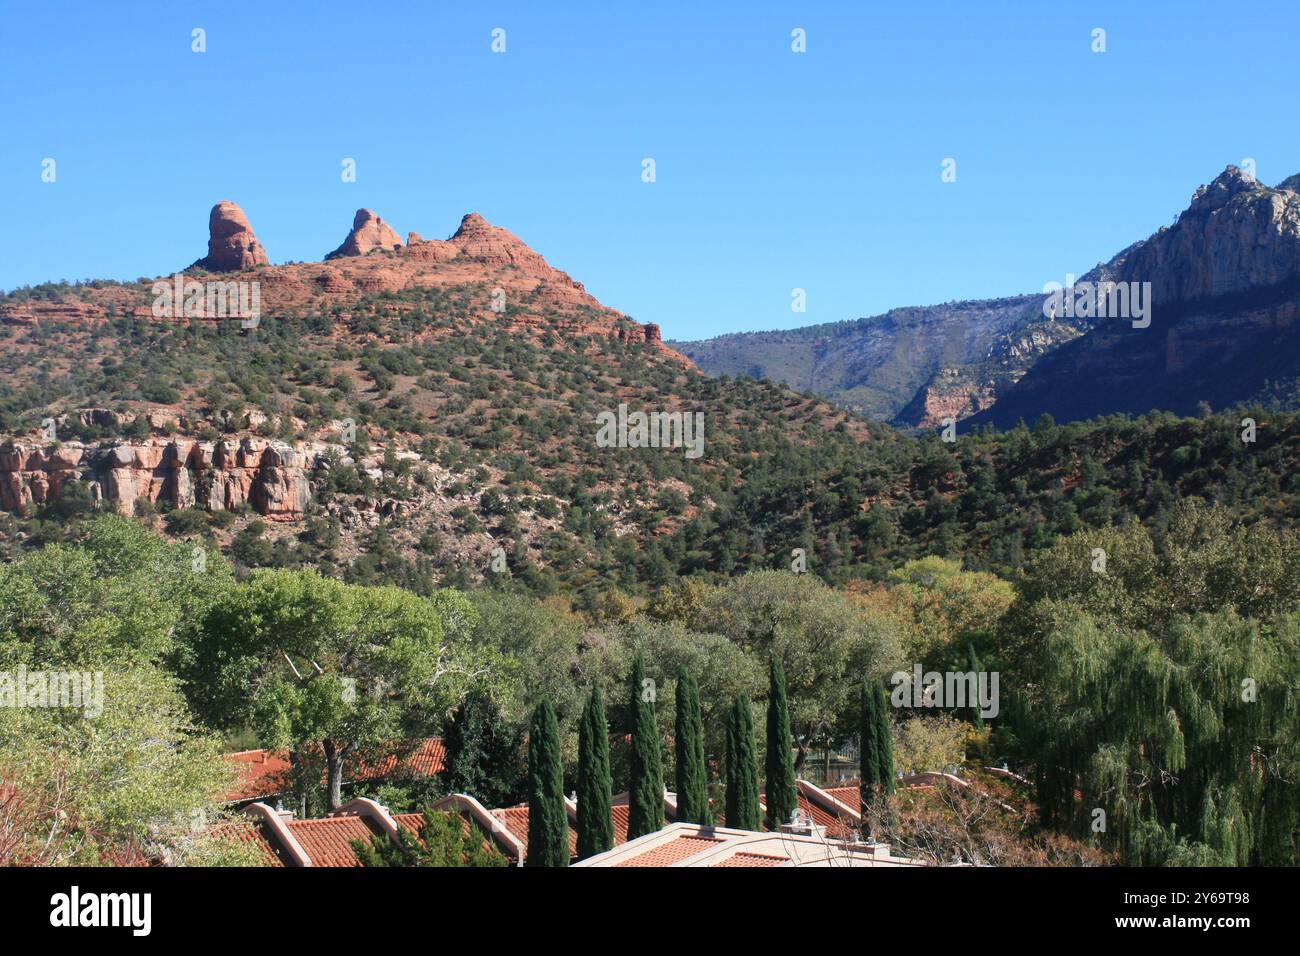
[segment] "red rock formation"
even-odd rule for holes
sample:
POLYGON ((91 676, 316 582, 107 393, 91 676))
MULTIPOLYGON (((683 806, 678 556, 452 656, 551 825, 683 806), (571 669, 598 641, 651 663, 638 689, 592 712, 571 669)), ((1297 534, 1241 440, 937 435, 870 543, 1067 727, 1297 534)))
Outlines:
POLYGON ((385 249, 398 250, 402 248, 402 242, 397 233, 370 209, 361 209, 356 212, 351 232, 339 247, 325 256, 326 260, 347 256, 364 256, 375 249, 385 249))
POLYGON ((533 275, 544 275, 553 271, 544 259, 509 231, 492 225, 477 213, 469 213, 463 217, 460 227, 448 242, 459 249, 459 255, 489 265, 513 265, 533 275))
POLYGON ((194 263, 195 267, 221 272, 236 271, 253 266, 270 264, 264 249, 254 234, 250 224, 242 209, 233 202, 222 200, 212 208, 209 219, 209 232, 208 255, 194 263))
POLYGON ((918 393, 920 412, 915 424, 919 429, 935 429, 944 427, 948 420, 960 421, 991 406, 996 398, 994 388, 966 381, 946 385, 939 380, 941 376, 937 376, 918 393))
POLYGON ((11 443, 0 446, 0 510, 27 516, 59 498, 68 482, 83 482, 93 500, 122 515, 134 515, 137 501, 167 502, 178 508, 197 507, 209 510, 232 510, 246 504, 270 520, 291 521, 301 518, 311 499, 310 474, 316 464, 318 449, 245 437, 237 441, 202 442, 189 439, 81 444, 77 441, 47 448, 24 443, 11 443))
MULTIPOLYGON (((473 213, 466 215, 455 234, 448 240, 426 240, 412 232, 405 247, 392 229, 366 209, 358 211, 353 232, 327 263, 294 263, 260 268, 258 275, 262 321, 273 321, 277 315, 322 307, 322 298, 344 313, 364 295, 446 288, 457 296, 473 289, 478 298, 470 303, 467 321, 507 322, 522 334, 539 336, 548 332, 631 343, 646 343, 671 361, 689 365, 689 361, 665 345, 657 329, 632 323, 626 316, 601 304, 583 285, 549 264, 518 237, 473 213), (379 247, 395 249, 396 255, 364 255, 364 251, 379 247), (497 289, 504 294, 507 313, 494 308, 497 289)), ((59 300, 33 300, 0 307, 0 321, 24 325, 59 322, 90 325, 108 320, 111 314, 130 314, 143 321, 154 320, 149 284, 71 288, 59 300)), ((225 201, 213 208, 210 255, 194 265, 211 269, 235 269, 267 261, 241 210, 225 201)), ((383 305, 389 314, 423 306, 415 295, 410 306, 400 299, 383 305)))

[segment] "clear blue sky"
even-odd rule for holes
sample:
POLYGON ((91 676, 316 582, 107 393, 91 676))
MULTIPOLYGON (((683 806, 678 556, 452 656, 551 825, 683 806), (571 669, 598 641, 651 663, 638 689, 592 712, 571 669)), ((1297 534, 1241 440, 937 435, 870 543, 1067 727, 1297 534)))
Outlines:
POLYGON ((1173 219, 1199 184, 1248 156, 1268 184, 1300 171, 1298 8, 1293 2, 1211 3, 572 3, 6 2, 0 20, 0 209, 0 289, 62 278, 132 278, 170 273, 204 254, 208 208, 225 197, 242 205, 274 262, 318 259, 343 239, 357 207, 372 207, 399 231, 445 238, 468 210, 510 229, 607 303, 680 339, 852 318, 899 306, 1031 291, 1089 267, 1173 219), (342 158, 357 159, 358 182, 340 182, 342 158), (793 287, 807 289, 807 313, 791 314, 793 287), (193 27, 206 29, 207 53, 190 52, 193 27), (657 183, 641 182, 642 158, 656 159, 657 183), (789 50, 794 27, 806 29, 807 53, 789 50), (1089 50, 1094 27, 1106 29, 1107 53, 1089 50), (957 159, 957 182, 939 180, 945 157, 957 159), (506 54, 489 49, 494 27, 506 29, 506 54), (40 181, 45 157, 57 161, 57 182, 40 181))

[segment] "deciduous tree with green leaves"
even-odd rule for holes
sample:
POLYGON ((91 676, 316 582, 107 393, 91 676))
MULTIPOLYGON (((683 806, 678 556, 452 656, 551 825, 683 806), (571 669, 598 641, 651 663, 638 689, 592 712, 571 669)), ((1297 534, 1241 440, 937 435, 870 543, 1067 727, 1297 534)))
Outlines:
POLYGON ((292 754, 313 743, 321 748, 326 766, 329 807, 342 805, 341 786, 347 757, 366 747, 373 751, 435 729, 469 688, 492 680, 498 658, 464 639, 476 613, 461 595, 443 590, 425 599, 401 588, 351 586, 308 571, 259 570, 212 607, 186 664, 187 686, 202 715, 218 727, 254 726, 264 746, 289 748, 292 754))
POLYGON ((704 598, 702 609, 693 627, 722 634, 760 662, 779 657, 789 681, 789 709, 796 749, 795 770, 800 770, 814 741, 823 738, 851 706, 858 675, 883 673, 903 660, 894 627, 883 627, 845 595, 833 590, 812 575, 760 570, 740 577, 704 598))
POLYGON ((1015 708, 1016 728, 1034 765, 1042 822, 1117 850, 1129 865, 1296 865, 1300 860, 1295 835, 1300 829, 1300 797, 1295 782, 1300 763, 1300 711, 1295 690, 1300 681, 1300 535, 1233 524, 1225 510, 1185 502, 1173 510, 1167 528, 1159 535, 1133 524, 1065 537, 1037 557, 1026 573, 1017 623, 1025 647, 1018 674, 1024 700, 1015 708), (1105 574, 1094 570, 1097 548, 1106 554, 1105 574))

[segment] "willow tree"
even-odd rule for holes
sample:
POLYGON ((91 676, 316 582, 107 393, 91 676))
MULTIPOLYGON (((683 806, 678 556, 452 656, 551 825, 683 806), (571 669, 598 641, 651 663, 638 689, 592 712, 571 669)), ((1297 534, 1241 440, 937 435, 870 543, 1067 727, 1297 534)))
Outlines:
POLYGON ((584 707, 579 724, 577 787, 577 856, 581 859, 609 850, 613 847, 614 834, 611 814, 612 788, 607 726, 602 697, 598 685, 593 685, 591 693, 584 707))
POLYGON ((703 725, 697 684, 691 673, 686 673, 677 681, 676 694, 675 737, 674 741, 677 788, 677 821, 706 824, 712 821, 708 798, 703 725))
POLYGON ((1300 796, 1294 784, 1300 761, 1300 615, 1296 614, 1300 576, 1300 537, 1232 526, 1222 511, 1182 505, 1159 540, 1137 525, 1076 534, 1057 543, 1034 562, 1022 587, 1025 606, 1019 618, 1027 650, 1020 664, 1024 703, 1016 707, 1018 731, 1037 768, 1038 801, 1043 824, 1095 839, 1130 864, 1297 864, 1300 796), (1095 570, 1096 548, 1106 553, 1105 573, 1095 570))
POLYGON ((754 831, 759 830, 761 813, 759 800, 758 767, 751 703, 747 697, 741 696, 734 701, 727 723, 725 762, 726 793, 725 798, 725 826, 754 831))
POLYGON ((638 654, 634 661, 629 688, 629 710, 631 741, 631 767, 629 793, 629 818, 627 839, 631 840, 662 828, 664 821, 664 789, 661 750, 655 714, 656 688, 654 682, 646 679, 643 658, 638 654))

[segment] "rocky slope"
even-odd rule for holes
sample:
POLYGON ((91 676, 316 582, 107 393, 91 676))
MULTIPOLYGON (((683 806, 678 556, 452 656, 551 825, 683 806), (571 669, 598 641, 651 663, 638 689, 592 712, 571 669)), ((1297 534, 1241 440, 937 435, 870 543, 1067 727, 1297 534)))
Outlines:
MULTIPOLYGON (((404 245, 396 232, 371 210, 359 209, 344 244, 325 257, 327 262, 271 266, 242 208, 224 199, 210 210, 208 255, 192 265, 186 277, 203 281, 205 272, 230 273, 259 287, 260 310, 273 317, 327 310, 348 322, 356 311, 379 313, 391 320, 422 310, 429 294, 445 291, 456 296, 459 332, 480 321, 536 335, 556 333, 568 339, 592 336, 617 342, 644 344, 678 365, 686 361, 663 345, 656 325, 640 325, 601 304, 566 274, 555 269, 514 235, 471 212, 447 241, 427 240, 412 232, 404 245)), ((74 426, 112 431, 138 423, 147 437, 138 442, 40 443, 45 428, 11 432, 12 441, 0 448, 0 509, 27 516, 56 503, 69 482, 79 482, 94 503, 130 515, 140 502, 177 508, 235 509, 247 507, 270 519, 300 519, 310 496, 310 475, 322 465, 324 451, 345 452, 315 440, 288 444, 237 431, 223 439, 196 440, 194 432, 215 424, 197 416, 150 409, 118 413, 105 409, 74 409, 74 426), (158 437, 160 423, 183 437, 165 440, 158 437)), ((157 316, 153 284, 126 285, 108 283, 60 289, 49 297, 18 294, 0 299, 0 322, 14 327, 68 329, 73 336, 98 336, 105 325, 125 319, 147 322, 176 320, 157 316)), ((8 382, 20 380, 31 370, 19 364, 5 377, 8 382)), ((53 419, 56 435, 70 423, 67 411, 53 419)), ((199 314, 199 320, 222 321, 230 316, 199 314)), ((263 424, 269 416, 253 411, 253 422, 263 424)))
MULTIPOLYGON (((352 580, 397 582, 418 589, 484 577, 502 550, 512 572, 544 586, 603 587, 620 576, 663 575, 663 544, 745 484, 745 471, 823 440, 849 454, 873 438, 869 425, 840 410, 772 387, 712 381, 662 342, 657 330, 606 307, 512 234, 471 213, 448 240, 397 239, 380 217, 362 209, 342 246, 327 262, 240 266, 232 256, 229 271, 189 270, 181 279, 210 287, 257 284, 262 320, 255 326, 205 312, 181 318, 155 315, 153 282, 37 286, 0 296, 0 560, 36 544, 74 533, 81 517, 103 510, 134 516, 176 536, 206 539, 227 550, 241 567, 311 565, 352 580), (603 447, 597 440, 598 416, 620 408, 704 415, 705 453, 689 459, 681 447, 603 447)), ((252 231, 227 232, 236 215, 222 203, 213 219, 215 248, 253 249, 252 231)))
POLYGON ((990 406, 1001 392, 1020 377, 1041 354, 1074 337, 1087 327, 1086 320, 1047 321, 1041 313, 1041 296, 1026 296, 897 309, 879 316, 788 331, 728 335, 705 341, 670 343, 708 373, 766 378, 817 394, 868 417, 910 427, 934 427, 950 416, 963 419, 990 406))
POLYGON ((1139 414, 1154 409, 1192 414, 1203 401, 1216 409, 1252 400, 1269 390, 1271 384, 1300 377, 1300 176, 1271 189, 1231 165, 1209 185, 1201 186, 1176 222, 1128 250, 1093 275, 1120 283, 1150 283, 1151 325, 1138 329, 1125 317, 1101 320, 1087 334, 1048 353, 990 409, 975 417, 972 424, 990 422, 1003 428, 1048 412, 1061 422, 1116 412, 1139 414))

